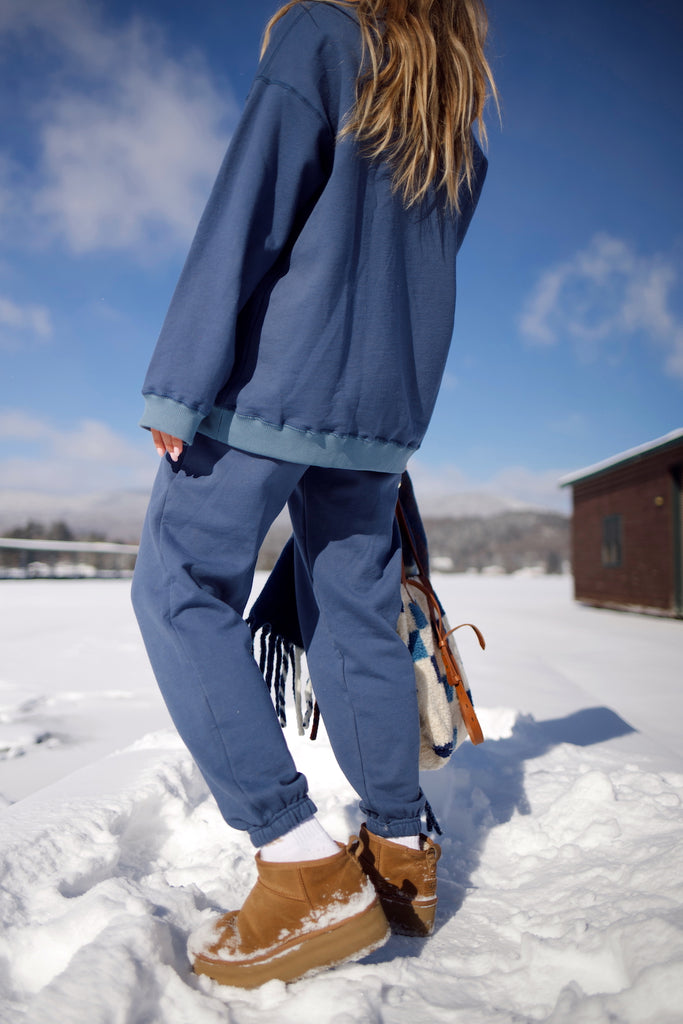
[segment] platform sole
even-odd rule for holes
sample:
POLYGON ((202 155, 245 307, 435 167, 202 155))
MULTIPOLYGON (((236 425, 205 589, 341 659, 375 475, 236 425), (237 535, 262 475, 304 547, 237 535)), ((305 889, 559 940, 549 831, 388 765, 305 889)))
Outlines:
POLYGON ((437 902, 436 897, 422 901, 394 900, 380 895, 380 901, 393 933, 407 936, 426 937, 432 933, 434 925, 437 902))
POLYGON ((255 988, 273 979, 289 982, 297 980, 306 975, 362 957, 383 945, 390 938, 391 930, 379 901, 375 902, 362 913, 346 919, 320 932, 304 933, 294 937, 264 955, 241 960, 225 960, 200 954, 195 958, 193 966, 195 973, 208 976, 220 984, 245 988, 255 988))

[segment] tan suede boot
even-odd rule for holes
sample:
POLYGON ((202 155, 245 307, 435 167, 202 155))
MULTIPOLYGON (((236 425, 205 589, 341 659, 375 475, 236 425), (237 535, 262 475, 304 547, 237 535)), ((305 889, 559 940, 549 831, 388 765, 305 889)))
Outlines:
POLYGON ((436 865, 441 853, 441 847, 423 835, 423 850, 414 850, 375 835, 363 825, 360 830, 360 837, 364 847, 360 855, 361 865, 377 890, 382 906, 394 933, 415 936, 426 936, 432 933, 437 903, 437 884, 436 865))
POLYGON ((390 929, 374 889, 358 863, 363 844, 353 836, 346 847, 341 846, 338 854, 318 860, 293 863, 274 863, 255 858, 259 877, 240 911, 230 912, 204 926, 191 937, 188 949, 196 973, 204 974, 225 985, 253 988, 273 979, 289 982, 320 969, 361 957, 382 945, 389 938, 390 929))

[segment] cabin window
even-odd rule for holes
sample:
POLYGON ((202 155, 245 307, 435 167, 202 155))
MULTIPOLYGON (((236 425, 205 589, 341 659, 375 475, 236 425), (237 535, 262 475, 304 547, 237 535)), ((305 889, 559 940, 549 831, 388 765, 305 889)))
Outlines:
POLYGON ((622 517, 619 513, 603 517, 602 556, 602 565, 605 567, 619 567, 622 563, 622 517))

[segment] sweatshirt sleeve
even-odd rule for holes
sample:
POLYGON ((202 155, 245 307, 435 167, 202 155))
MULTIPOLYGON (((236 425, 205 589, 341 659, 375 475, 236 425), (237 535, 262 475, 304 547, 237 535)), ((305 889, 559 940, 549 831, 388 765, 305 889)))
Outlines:
POLYGON ((202 217, 170 305, 144 382, 145 410, 140 426, 162 430, 190 444, 201 421, 210 413, 216 397, 231 372, 235 357, 235 334, 238 315, 261 280, 298 233, 327 179, 335 137, 326 118, 311 102, 286 83, 262 75, 256 78, 202 217))

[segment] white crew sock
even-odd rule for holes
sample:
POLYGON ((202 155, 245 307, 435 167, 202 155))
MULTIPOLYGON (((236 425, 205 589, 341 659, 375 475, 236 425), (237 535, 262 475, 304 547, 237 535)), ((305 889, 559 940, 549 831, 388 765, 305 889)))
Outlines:
POLYGON ((329 835, 315 817, 311 817, 277 839, 260 848, 261 860, 282 863, 321 859, 339 853, 340 847, 329 835))
POLYGON ((421 840, 421 835, 409 835, 411 836, 395 837, 387 837, 389 841, 406 847, 411 849, 418 850, 422 849, 421 840))

